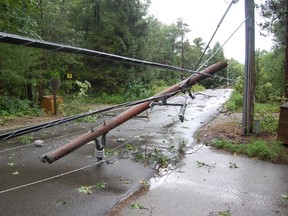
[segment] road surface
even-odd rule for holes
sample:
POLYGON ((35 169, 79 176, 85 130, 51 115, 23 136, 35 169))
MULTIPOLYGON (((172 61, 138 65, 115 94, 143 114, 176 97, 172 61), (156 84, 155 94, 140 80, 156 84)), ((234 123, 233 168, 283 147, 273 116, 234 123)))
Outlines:
MULTIPOLYGON (((269 200, 262 196, 257 206, 267 206, 267 202, 275 207, 268 210, 280 216, 288 205, 280 196, 287 194, 287 172, 281 174, 281 170, 287 171, 287 166, 262 163, 245 158, 246 162, 244 164, 232 156, 221 153, 219 157, 225 161, 220 163, 212 149, 204 147, 182 160, 183 164, 166 177, 156 184, 153 181, 160 159, 168 161, 180 157, 171 153, 172 148, 178 149, 181 144, 188 153, 199 148, 194 144, 193 135, 199 128, 210 121, 219 113, 221 106, 230 96, 232 90, 208 90, 196 96, 195 100, 187 99, 188 103, 184 122, 178 121, 179 108, 162 106, 156 106, 149 113, 149 120, 144 118, 136 118, 131 120, 111 131, 107 135, 106 161, 102 164, 97 164, 94 148, 95 144, 91 142, 52 164, 42 164, 39 159, 40 156, 68 142, 96 125, 102 124, 104 120, 108 121, 110 117, 99 118, 96 123, 73 122, 48 129, 32 134, 32 140, 40 139, 44 141, 44 147, 36 147, 33 142, 29 145, 21 145, 22 140, 16 138, 0 144, 0 214, 5 216, 30 215, 48 215, 79 216, 106 215, 114 207, 151 180, 151 189, 147 194, 135 201, 142 203, 148 209, 132 210, 128 206, 119 214, 126 215, 197 215, 207 215, 216 211, 229 210, 234 214, 234 206, 242 204, 239 200, 249 198, 251 202, 246 200, 242 209, 255 207, 255 201, 261 194, 269 192, 267 185, 273 184, 274 198, 269 200), (268 180, 265 190, 259 195, 253 191, 265 189, 256 184, 253 178, 246 189, 241 191, 238 187, 247 185, 244 180, 240 182, 239 178, 244 173, 246 178, 253 176, 262 183, 268 180), (267 173, 263 179, 256 174, 263 174, 262 168, 269 168, 274 173, 267 173), (239 166, 238 170, 227 168, 227 161, 235 163, 239 166), (254 171, 250 175, 250 166, 261 163, 258 172, 254 171), (198 168, 196 160, 204 162, 205 166, 198 168), (223 177, 217 175, 219 169, 223 177), (224 183, 219 180, 228 178, 224 183), (200 155, 206 158, 194 158, 200 155), (221 205, 215 201, 222 200, 221 205), (281 205, 276 208, 275 203, 281 205), (232 179, 226 177, 230 174, 232 179), (199 183, 192 179, 198 179, 199 183), (167 202, 171 208, 167 208, 167 202), (237 180, 237 184, 232 183, 237 180)), ((182 96, 173 98, 170 102, 175 103, 182 102, 186 99, 182 96)))

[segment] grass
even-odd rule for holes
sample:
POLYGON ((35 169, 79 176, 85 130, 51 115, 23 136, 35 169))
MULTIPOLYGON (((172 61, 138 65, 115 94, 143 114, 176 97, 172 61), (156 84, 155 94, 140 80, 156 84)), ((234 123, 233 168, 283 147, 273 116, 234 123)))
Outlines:
POLYGON ((233 91, 231 96, 230 98, 225 104, 226 109, 227 109, 232 112, 240 112, 242 110, 243 104, 243 95, 236 91, 233 91))
MULTIPOLYGON (((259 120, 260 124, 260 128, 261 132, 265 132, 267 133, 274 134, 277 132, 279 121, 278 123, 279 110, 280 106, 279 103, 274 102, 271 102, 267 103, 255 103, 254 108, 254 120, 259 120)), ((230 98, 225 104, 226 109, 230 112, 242 112, 243 106, 243 95, 236 91, 233 91, 233 92, 230 98)))
POLYGON ((233 143, 229 141, 219 140, 214 140, 213 142, 213 146, 220 149, 225 149, 231 152, 232 153, 241 154, 245 154, 251 157, 263 160, 268 160, 274 162, 279 162, 285 160, 285 149, 281 144, 280 142, 276 141, 268 142, 264 140, 253 140, 249 143, 245 144, 239 144, 233 143))
MULTIPOLYGON (((227 109, 232 112, 242 112, 243 104, 243 95, 235 90, 234 90, 230 98, 225 104, 226 109, 227 109)), ((257 103, 256 101, 254 109, 255 113, 278 113, 279 111, 279 107, 280 107, 279 103, 271 101, 268 103, 257 103)))

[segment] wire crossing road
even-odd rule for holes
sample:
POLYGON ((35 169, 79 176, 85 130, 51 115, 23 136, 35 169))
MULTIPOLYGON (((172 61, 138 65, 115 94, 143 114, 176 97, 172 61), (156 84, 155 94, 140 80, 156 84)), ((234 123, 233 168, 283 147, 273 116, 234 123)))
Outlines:
MULTIPOLYGON (((176 144, 184 140, 189 145, 193 146, 193 135, 197 129, 215 117, 224 102, 229 98, 231 90, 211 90, 203 93, 207 95, 197 94, 195 100, 187 99, 187 108, 184 122, 180 122, 178 118, 179 108, 162 106, 154 106, 153 111, 149 110, 149 119, 132 119, 107 134, 107 152, 111 151, 106 158, 108 162, 101 165, 96 165, 95 150, 95 143, 90 143, 75 151, 57 163, 49 165, 40 163, 39 156, 46 152, 57 148, 80 134, 85 130, 90 129, 92 124, 76 122, 47 129, 33 134, 34 139, 44 139, 44 147, 38 147, 34 145, 23 146, 12 139, 1 143, 0 158, 0 207, 1 215, 73 215, 104 215, 120 201, 134 192, 140 187, 140 183, 150 179, 156 172, 153 165, 145 166, 140 162, 135 162, 133 156, 127 153, 127 144, 143 148, 147 145, 164 147, 172 143, 176 144), (84 189, 91 189, 91 194, 83 193, 84 189), (10 150, 9 148, 17 146, 22 147, 10 150), (122 153, 119 152, 118 146, 122 146, 122 153), (103 189, 99 186, 104 185, 103 189)), ((185 100, 184 96, 179 96, 171 99, 171 103, 179 103, 185 100)), ((100 119, 97 124, 101 124, 107 117, 100 119)))

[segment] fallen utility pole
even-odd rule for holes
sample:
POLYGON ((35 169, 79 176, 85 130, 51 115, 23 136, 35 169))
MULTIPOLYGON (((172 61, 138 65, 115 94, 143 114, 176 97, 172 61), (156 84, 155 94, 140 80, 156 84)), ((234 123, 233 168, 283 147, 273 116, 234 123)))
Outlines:
MULTIPOLYGON (((46 154, 41 156, 42 162, 52 163, 61 158, 65 156, 84 145, 89 142, 96 139, 102 135, 106 135, 109 131, 113 129, 139 114, 149 108, 151 103, 156 101, 152 98, 151 100, 138 105, 134 106, 113 118, 109 121, 98 127, 84 134, 61 147, 46 154)), ((159 93, 154 96, 162 96, 183 90, 183 85, 186 89, 186 87, 190 87, 195 84, 202 80, 227 67, 227 62, 220 62, 213 65, 203 70, 199 73, 184 80, 174 85, 159 93)))

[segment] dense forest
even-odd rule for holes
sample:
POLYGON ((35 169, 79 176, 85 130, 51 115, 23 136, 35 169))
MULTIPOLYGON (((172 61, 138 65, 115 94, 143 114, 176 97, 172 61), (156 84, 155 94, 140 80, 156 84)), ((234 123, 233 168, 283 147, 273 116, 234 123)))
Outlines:
MULTIPOLYGON (((202 38, 198 37, 191 42, 185 37, 190 30, 188 25, 180 17, 176 22, 169 25, 163 24, 153 16, 147 14, 151 0, 25 0, 0 0, 0 31, 18 35, 90 49, 160 63, 191 69, 195 69, 197 63, 206 45, 202 38)), ((80 90, 86 87, 86 92, 91 98, 108 97, 112 95, 121 95, 122 99, 129 100, 149 96, 155 87, 171 85, 189 75, 167 70, 130 64, 91 57, 61 53, 0 43, 0 115, 8 115, 16 104, 27 103, 32 106, 39 106, 42 96, 52 94, 49 84, 50 78, 57 77, 61 79, 61 86, 57 93, 67 98, 79 93, 80 90)), ((275 101, 280 101, 285 94, 285 50, 287 38, 287 26, 285 8, 281 7, 284 0, 267 0, 262 5, 258 5, 258 10, 266 20, 262 25, 263 33, 271 33, 275 35, 275 46, 272 51, 256 50, 256 71, 257 75, 256 92, 256 100, 260 102, 275 101)), ((230 83, 238 92, 243 93, 244 67, 234 59, 230 59, 228 69, 220 72, 218 76, 227 77, 235 82, 228 81, 224 79, 207 79, 201 85, 206 88, 213 88, 230 83)), ((210 65, 225 59, 225 53, 218 42, 213 47, 209 47, 201 62, 210 65), (210 57, 217 50, 219 50, 211 59, 210 57)))

